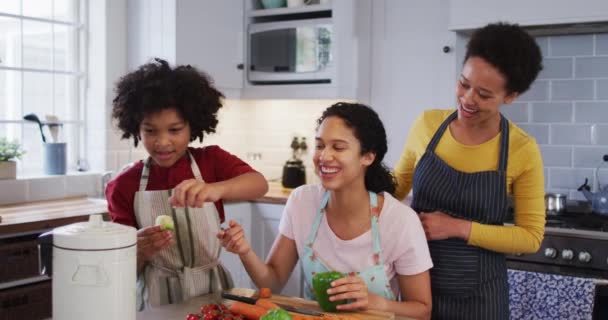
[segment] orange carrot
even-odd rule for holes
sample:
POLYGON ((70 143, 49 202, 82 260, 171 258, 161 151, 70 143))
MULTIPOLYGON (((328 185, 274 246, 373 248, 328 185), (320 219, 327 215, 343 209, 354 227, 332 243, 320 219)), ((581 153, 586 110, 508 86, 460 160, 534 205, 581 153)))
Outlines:
POLYGON ((265 299, 261 298, 256 301, 256 305, 265 309, 269 310, 276 309, 280 309, 280 307, 268 299, 265 299))
POLYGON ((259 298, 270 298, 272 295, 271 289, 269 288, 260 288, 259 293, 259 298))
POLYGON ((238 301, 234 301, 230 303, 229 310, 234 313, 242 314, 246 319, 251 320, 259 320, 259 318, 266 314, 267 310, 261 307, 255 305, 244 303, 238 301))

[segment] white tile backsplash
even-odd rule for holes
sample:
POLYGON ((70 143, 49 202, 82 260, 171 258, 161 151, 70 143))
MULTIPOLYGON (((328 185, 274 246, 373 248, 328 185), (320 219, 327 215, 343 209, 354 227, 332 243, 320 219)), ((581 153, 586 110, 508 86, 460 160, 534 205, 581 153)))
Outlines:
POLYGON ((84 173, 74 172, 70 172, 66 175, 27 177, 20 177, 14 180, 0 180, 0 206, 3 205, 57 199, 69 197, 81 196, 96 197, 100 195, 101 183, 99 173, 90 172, 84 173))
POLYGON ((66 197, 66 181, 65 176, 55 176, 51 177, 46 177, 29 180, 29 194, 28 201, 40 201, 45 200, 56 199, 66 197))
POLYGON ((14 203, 19 203, 28 201, 28 186, 27 181, 23 180, 0 180, 0 205, 14 203))

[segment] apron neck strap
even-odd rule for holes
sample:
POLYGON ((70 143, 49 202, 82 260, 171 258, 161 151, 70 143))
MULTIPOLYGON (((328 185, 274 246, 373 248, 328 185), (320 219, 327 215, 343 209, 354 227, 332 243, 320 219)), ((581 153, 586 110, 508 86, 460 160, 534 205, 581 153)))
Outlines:
MULTIPOLYGON (((149 180, 149 173, 151 165, 151 157, 148 157, 144 162, 144 164, 140 181, 139 191, 145 191, 149 180)), ((187 154, 189 158, 190 162, 191 169, 195 178, 199 181, 203 181, 201 173, 199 168, 193 156, 189 150, 187 150, 187 154)))
MULTIPOLYGON (((377 194, 373 192, 368 191, 370 202, 370 211, 372 226, 373 248, 374 253, 378 253, 382 250, 380 248, 379 233, 377 225, 379 212, 377 194)), ((330 191, 325 191, 318 210, 310 233, 306 242, 312 246, 320 225, 321 220, 324 213, 330 197, 330 191)))
MULTIPOLYGON (((498 167, 498 171, 506 172, 508 156, 509 142, 509 124, 507 119, 500 113, 501 120, 500 125, 501 140, 500 145, 500 153, 498 167)), ((433 153, 435 149, 448 126, 453 120, 457 118, 458 111, 454 111, 453 113, 448 116, 436 131, 428 145, 426 150, 433 153)))

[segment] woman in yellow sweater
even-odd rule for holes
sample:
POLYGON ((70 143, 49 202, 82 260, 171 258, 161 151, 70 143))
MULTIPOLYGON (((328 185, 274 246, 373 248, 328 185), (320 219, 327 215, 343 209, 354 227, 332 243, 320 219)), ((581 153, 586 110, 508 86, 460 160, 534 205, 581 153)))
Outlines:
POLYGON ((533 38, 516 25, 500 23, 485 26, 474 33, 468 44, 463 67, 457 85, 457 110, 428 110, 417 119, 410 132, 403 153, 394 173, 398 183, 396 196, 402 200, 413 188, 412 207, 418 212, 426 234, 434 265, 431 274, 433 301, 433 319, 509 319, 507 271, 504 253, 527 253, 537 251, 543 238, 545 221, 543 167, 539 150, 535 140, 500 114, 500 106, 509 104, 528 89, 542 68, 540 50, 533 38), (507 218, 508 196, 514 200, 515 226, 502 226, 507 218))

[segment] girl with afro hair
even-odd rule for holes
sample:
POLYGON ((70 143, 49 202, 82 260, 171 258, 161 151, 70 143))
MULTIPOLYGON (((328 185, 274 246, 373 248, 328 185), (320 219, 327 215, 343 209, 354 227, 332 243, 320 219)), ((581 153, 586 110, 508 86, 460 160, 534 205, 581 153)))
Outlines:
POLYGON ((222 104, 223 95, 213 85, 207 75, 188 65, 173 68, 164 60, 156 59, 121 78, 116 85, 112 114, 124 139, 133 139, 135 147, 141 142, 150 156, 145 160, 138 162, 122 172, 107 185, 106 194, 111 220, 138 228, 137 257, 138 283, 138 308, 168 304, 231 287, 231 277, 218 261, 221 246, 216 236, 224 219, 223 200, 252 200, 264 195, 268 188, 265 178, 240 159, 217 146, 198 148, 189 147, 189 143, 197 139, 202 142, 205 134, 214 133, 218 122, 217 113, 222 104), (174 226, 172 231, 155 225, 158 216, 169 216, 174 226))

